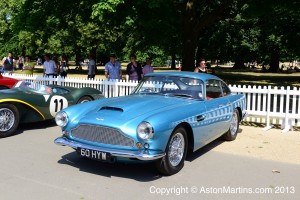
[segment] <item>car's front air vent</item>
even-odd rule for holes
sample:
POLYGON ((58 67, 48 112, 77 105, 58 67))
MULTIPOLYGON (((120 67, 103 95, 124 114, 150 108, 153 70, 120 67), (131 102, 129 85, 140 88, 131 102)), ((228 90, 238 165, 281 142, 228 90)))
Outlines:
POLYGON ((123 112, 123 109, 115 107, 105 106, 100 109, 101 110, 107 110, 118 111, 123 112))

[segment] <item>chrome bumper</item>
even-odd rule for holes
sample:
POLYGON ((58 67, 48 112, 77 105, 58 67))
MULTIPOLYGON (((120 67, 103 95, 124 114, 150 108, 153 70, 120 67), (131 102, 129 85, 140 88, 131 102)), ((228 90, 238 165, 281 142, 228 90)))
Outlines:
POLYGON ((131 158, 135 158, 139 160, 149 161, 150 160, 155 160, 161 158, 165 156, 165 152, 159 152, 148 150, 144 150, 134 151, 124 150, 112 149, 108 148, 96 147, 79 143, 74 141, 72 141, 65 137, 60 137, 56 139, 55 138, 54 143, 61 146, 68 146, 75 149, 79 148, 83 148, 87 149, 100 151, 104 152, 109 153, 112 155, 110 156, 118 157, 131 158))

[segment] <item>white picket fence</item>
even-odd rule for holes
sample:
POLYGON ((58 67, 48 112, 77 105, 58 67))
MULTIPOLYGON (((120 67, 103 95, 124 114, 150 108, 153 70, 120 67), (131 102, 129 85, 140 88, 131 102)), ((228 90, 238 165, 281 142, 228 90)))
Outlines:
MULTIPOLYGON (((300 127, 300 92, 299 88, 282 87, 260 86, 243 86, 229 85, 233 93, 242 93, 246 95, 247 105, 247 112, 248 114, 244 121, 267 124, 263 130, 268 130, 274 125, 281 125, 282 132, 287 132, 295 127, 300 127)), ((40 76, 33 76, 12 74, 12 75, 8 76, 16 79, 30 81, 37 81, 43 84, 55 84, 65 86, 78 87, 76 88, 89 87, 99 89, 107 98, 112 97, 129 95, 133 90, 137 84, 137 82, 124 80, 116 81, 103 80, 97 79, 93 80, 89 80, 81 78, 76 78, 68 77, 65 79, 59 77, 57 78, 48 78, 40 76)))

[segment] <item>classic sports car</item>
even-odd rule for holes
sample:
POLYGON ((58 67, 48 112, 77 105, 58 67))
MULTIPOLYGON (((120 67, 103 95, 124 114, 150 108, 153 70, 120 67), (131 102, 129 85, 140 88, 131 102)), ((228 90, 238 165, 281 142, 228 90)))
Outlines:
POLYGON ((21 81, 19 81, 12 89, 0 90, 0 138, 9 136, 15 133, 19 123, 27 123, 40 121, 54 118, 57 112, 71 105, 90 101, 104 97, 99 90, 91 88, 79 88, 65 87, 54 85, 42 85, 38 83, 32 83, 21 81))
POLYGON ((81 156, 104 161, 128 160, 155 161, 157 168, 162 174, 169 175, 175 174, 181 170, 188 152, 193 152, 221 136, 226 140, 235 140, 239 129, 239 123, 246 113, 245 108, 245 96, 241 94, 232 94, 228 86, 216 76, 191 72, 159 72, 145 75, 130 96, 103 99, 67 108, 57 113, 55 118, 57 125, 61 127, 63 135, 55 140, 56 144, 74 148, 81 156))
POLYGON ((13 87, 19 80, 18 80, 11 78, 7 77, 3 77, 1 73, 0 74, 0 90, 5 89, 9 89, 13 87))

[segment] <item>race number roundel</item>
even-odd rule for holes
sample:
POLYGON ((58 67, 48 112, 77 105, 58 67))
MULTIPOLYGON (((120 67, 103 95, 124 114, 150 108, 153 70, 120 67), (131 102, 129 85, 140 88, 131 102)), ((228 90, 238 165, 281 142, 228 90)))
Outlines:
POLYGON ((50 113, 54 118, 56 114, 56 113, 62 110, 63 109, 68 107, 68 102, 66 98, 62 96, 53 96, 50 101, 50 105, 49 110, 50 108, 50 113))

